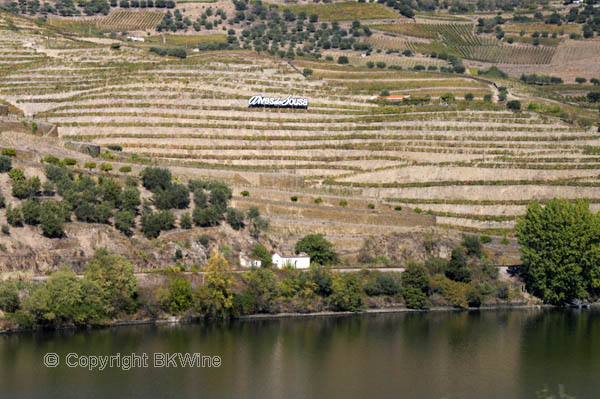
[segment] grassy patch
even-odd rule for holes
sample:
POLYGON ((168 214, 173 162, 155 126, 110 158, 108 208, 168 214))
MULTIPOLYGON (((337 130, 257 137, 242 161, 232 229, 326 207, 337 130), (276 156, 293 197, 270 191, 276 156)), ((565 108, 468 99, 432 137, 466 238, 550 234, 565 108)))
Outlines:
POLYGON ((547 24, 507 24, 502 27, 503 30, 508 33, 518 33, 523 31, 527 34, 531 34, 535 32, 543 33, 541 32, 557 33, 564 32, 565 34, 574 33, 581 33, 581 25, 560 25, 562 26, 547 24))
POLYGON ((323 4, 313 4, 290 6, 283 7, 289 9, 296 14, 304 11, 307 15, 314 14, 318 15, 320 21, 344 21, 369 19, 390 18, 399 18, 400 14, 387 7, 380 4, 368 3, 349 2, 345 3, 323 4))

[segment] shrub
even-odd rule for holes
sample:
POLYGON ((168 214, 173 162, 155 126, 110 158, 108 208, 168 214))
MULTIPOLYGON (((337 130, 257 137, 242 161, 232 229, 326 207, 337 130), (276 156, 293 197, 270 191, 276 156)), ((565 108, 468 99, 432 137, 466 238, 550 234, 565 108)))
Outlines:
POLYGON ((371 203, 369 203, 368 206, 369 209, 375 209, 375 204, 371 203))
POLYGON ((10 205, 8 205, 6 209, 6 215, 5 213, 6 219, 8 224, 12 226, 22 226, 24 220, 23 215, 20 209, 18 208, 14 208, 10 205))
POLYGON ((348 203, 347 200, 340 200, 339 203, 340 206, 345 207, 349 204, 348 203))
POLYGON ((503 239, 501 241, 502 244, 505 245, 509 245, 510 242, 507 237, 503 237, 503 239))
POLYGON ((43 203, 41 207, 40 220, 40 225, 43 235, 50 238, 58 238, 64 236, 64 227, 65 219, 64 208, 56 201, 50 200, 43 203))
POLYGON ((314 202, 317 204, 321 204, 323 201, 321 197, 318 197, 314 199, 314 202))
POLYGON ((521 109, 521 102, 518 100, 512 100, 507 102, 507 108, 513 110, 513 111, 517 111, 521 109))
POLYGON ((122 146, 118 145, 109 145, 106 147, 110 150, 117 151, 122 151, 122 146))
POLYGON ((119 50, 120 48, 120 43, 117 43, 113 42, 112 44, 111 42, 110 48, 113 50, 119 50))
POLYGON ((465 100, 468 101, 472 101, 474 99, 474 95, 471 93, 467 93, 465 96, 465 100))
POLYGON ((467 303, 469 307, 476 307, 476 308, 480 307, 482 302, 482 298, 481 294, 477 288, 475 287, 470 287, 467 291, 466 297, 467 303))
POLYGON ((40 203, 34 199, 28 199, 23 203, 22 207, 22 211, 25 223, 31 225, 36 225, 40 223, 40 219, 41 207, 40 203))
POLYGON ((349 62, 349 60, 347 56, 339 56, 337 60, 337 63, 340 64, 348 64, 349 62))
POLYGON ((333 278, 331 300, 334 310, 343 311, 350 311, 357 312, 363 310, 366 306, 363 296, 362 288, 358 276, 354 273, 343 273, 333 278))
POLYGON ((298 196, 294 195, 295 196, 291 196, 290 199, 292 202, 297 202, 298 200, 298 196))
POLYGON ((19 292, 18 291, 17 285, 13 280, 8 280, 0 283, 0 310, 5 312, 12 313, 18 310, 20 306, 19 292))
POLYGON ((176 183, 172 183, 164 190, 159 188, 155 189, 153 197, 155 205, 159 209, 184 209, 188 207, 190 202, 189 191, 185 185, 176 183))
POLYGON ((15 157, 16 157, 16 150, 13 148, 5 148, 0 151, 0 155, 4 156, 15 157))
POLYGON ((575 79, 576 83, 581 84, 585 83, 587 80, 586 78, 580 77, 576 77, 575 79))
POLYGON ((190 281, 187 278, 171 278, 167 285, 167 289, 160 293, 162 306, 172 314, 179 314, 190 308, 193 304, 193 294, 190 281))
POLYGON ((185 213, 180 216, 180 227, 183 229, 191 229, 193 223, 191 215, 189 213, 185 213))
POLYGON ((481 257, 482 253, 481 241, 477 236, 471 235, 464 235, 462 243, 466 250, 466 255, 469 256, 481 257))
POLYGON ((484 235, 482 236, 480 236, 480 242, 486 244, 486 243, 490 243, 492 242, 492 238, 490 236, 484 235))
POLYGON ((250 194, 249 191, 245 190, 241 192, 241 195, 244 197, 249 197, 250 194))
POLYGON ((2 224, 2 225, 1 229, 3 234, 5 235, 9 235, 10 233, 10 227, 6 224, 2 224))
POLYGON ((394 210, 399 211, 403 210, 402 209, 402 206, 396 205, 398 206, 394 206, 394 210))
POLYGON ((130 173, 132 169, 131 166, 123 166, 119 168, 119 172, 124 173, 130 173))
MULTIPOLYGON (((25 180, 23 179, 13 180, 12 185, 12 193, 16 198, 23 199, 29 198, 38 195, 41 189, 41 184, 40 179, 36 176, 25 180)), ((14 168, 11 172, 15 170, 14 168)))
POLYGON ((110 164, 106 163, 102 163, 100 166, 100 170, 107 173, 113 170, 113 166, 110 164))
POLYGON ((84 168, 91 170, 96 168, 96 166, 97 166, 95 162, 85 162, 84 164, 84 168))
POLYGON ((384 295, 391 296, 398 294, 400 291, 400 285, 398 280, 396 276, 391 273, 378 272, 375 274, 375 278, 371 278, 364 286, 365 293, 369 296, 380 296, 384 295))
POLYGON ((74 166, 77 165, 77 160, 76 160, 72 158, 65 158, 63 161, 64 165, 70 166, 74 166))
POLYGON ((313 70, 309 68, 304 68, 303 71, 303 75, 306 77, 310 76, 311 74, 312 76, 313 70))
POLYGON ((387 63, 379 61, 381 62, 376 62, 376 67, 382 69, 384 69, 386 66, 386 64, 387 63))
POLYGON ((491 102, 492 100, 492 95, 490 94, 485 94, 483 98, 483 100, 487 102, 491 102))
POLYGON ((0 155, 0 173, 9 172, 12 168, 12 159, 8 156, 4 155, 0 155))

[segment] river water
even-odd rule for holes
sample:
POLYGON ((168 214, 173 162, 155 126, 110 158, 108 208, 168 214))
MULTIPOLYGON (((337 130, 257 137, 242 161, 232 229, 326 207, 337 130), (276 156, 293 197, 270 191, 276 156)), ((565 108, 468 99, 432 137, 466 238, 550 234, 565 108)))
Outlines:
POLYGON ((367 398, 535 398, 535 393, 546 387, 555 392, 561 384, 567 393, 579 398, 600 398, 600 310, 551 310, 529 309, 461 312, 406 313, 241 321, 222 323, 124 327, 98 330, 49 332, 0 336, 0 398, 78 398, 321 398, 334 399, 367 398), (89 356, 117 356, 148 356, 146 368, 140 359, 129 371, 114 358, 112 368, 89 370, 86 360, 93 362, 89 356), (157 367, 161 360, 178 353, 201 353, 213 362, 211 367, 181 367, 181 358, 177 357, 165 367, 157 367), (56 353, 48 362, 58 359, 58 367, 47 367, 43 364, 46 353, 56 353))

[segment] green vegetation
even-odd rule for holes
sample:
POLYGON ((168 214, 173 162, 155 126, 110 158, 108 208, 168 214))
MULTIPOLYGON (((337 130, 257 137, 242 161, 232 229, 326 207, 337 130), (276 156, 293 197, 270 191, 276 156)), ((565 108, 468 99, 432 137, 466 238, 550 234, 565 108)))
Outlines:
POLYGON ((337 253, 333 249, 333 245, 320 234, 309 234, 298 241, 295 246, 296 255, 303 252, 309 255, 312 262, 322 265, 326 265, 335 264, 339 261, 337 253))
POLYGON ((537 203, 529 204, 526 214, 518 220, 515 230, 521 247, 523 264, 520 270, 529 291, 547 303, 563 305, 575 299, 590 300, 598 297, 600 285, 599 253, 600 233, 598 215, 590 212, 588 202, 581 200, 573 204, 567 200, 556 199, 548 202, 544 207, 537 203))
POLYGON ((319 21, 350 21, 362 19, 396 18, 400 15, 380 4, 353 2, 342 2, 344 3, 322 4, 312 4, 292 6, 285 6, 283 10, 289 10, 296 14, 304 13, 304 15, 316 15, 319 21))

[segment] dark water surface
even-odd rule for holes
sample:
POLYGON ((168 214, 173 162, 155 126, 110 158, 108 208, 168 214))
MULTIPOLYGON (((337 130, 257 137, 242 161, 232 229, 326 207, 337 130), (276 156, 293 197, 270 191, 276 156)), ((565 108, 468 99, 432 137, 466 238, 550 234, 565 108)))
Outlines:
POLYGON ((443 312, 243 321, 215 324, 124 327, 89 331, 70 331, 0 336, 0 398, 110 398, 315 398, 338 399, 362 398, 535 398, 535 393, 546 386, 555 392, 561 383, 567 392, 579 398, 600 398, 600 310, 492 310, 477 312, 443 312), (148 354, 148 368, 137 367, 127 371, 114 367, 101 371, 67 367, 65 357, 70 353, 82 355, 148 354), (223 365, 217 368, 153 367, 154 353, 180 353, 219 356, 223 365), (55 368, 44 367, 44 355, 49 352, 58 354, 60 365, 55 368))

